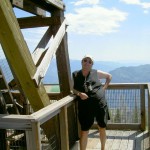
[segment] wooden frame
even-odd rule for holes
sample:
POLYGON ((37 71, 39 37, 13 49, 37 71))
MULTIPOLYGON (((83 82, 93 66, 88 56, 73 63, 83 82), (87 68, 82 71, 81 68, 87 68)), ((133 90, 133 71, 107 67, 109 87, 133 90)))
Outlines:
POLYGON ((74 99, 77 97, 74 95, 70 95, 66 97, 34 113, 30 115, 0 115, 0 128, 3 129, 18 129, 24 130, 26 131, 27 147, 28 150, 41 150, 40 131, 40 126, 58 114, 60 115, 60 121, 61 127, 60 131, 61 137, 61 149, 64 150, 69 150, 69 140, 68 133, 67 108, 68 107, 73 104, 74 104, 74 99))

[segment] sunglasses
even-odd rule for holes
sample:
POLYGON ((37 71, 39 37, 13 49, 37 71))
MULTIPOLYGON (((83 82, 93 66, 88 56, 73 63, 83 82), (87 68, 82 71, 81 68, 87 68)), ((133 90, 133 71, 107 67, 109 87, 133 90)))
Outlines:
POLYGON ((90 64, 94 63, 92 61, 87 59, 83 59, 83 62, 86 62, 84 63, 88 62, 90 64))

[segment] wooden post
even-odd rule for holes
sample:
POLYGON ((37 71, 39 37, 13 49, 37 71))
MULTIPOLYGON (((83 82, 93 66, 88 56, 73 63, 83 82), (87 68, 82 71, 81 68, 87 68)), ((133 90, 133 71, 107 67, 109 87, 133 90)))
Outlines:
POLYGON ((41 150, 41 146, 40 131, 40 123, 38 122, 32 122, 32 130, 27 130, 26 133, 27 149, 28 150, 41 150))
MULTIPOLYGON (((60 90, 62 94, 62 97, 64 97, 68 95, 69 93, 70 95, 71 87, 71 73, 69 59, 68 49, 67 40, 67 33, 66 33, 56 53, 56 57, 58 72, 59 82, 60 86, 60 90)), ((54 35, 58 32, 57 31, 64 20, 64 13, 63 11, 57 10, 56 9, 51 13, 52 17, 59 17, 60 19, 59 21, 60 25, 56 26, 56 25, 51 28, 54 35)))
POLYGON ((61 111, 59 115, 60 121, 60 129, 61 143, 61 150, 69 150, 69 144, 68 129, 68 123, 67 110, 67 106, 64 106, 61 111))
POLYGON ((141 107, 141 130, 145 130, 146 125, 146 121, 145 117, 146 119, 145 114, 145 90, 144 85, 141 85, 140 88, 140 93, 141 107))
POLYGON ((148 129, 150 132, 150 84, 148 84, 148 129))

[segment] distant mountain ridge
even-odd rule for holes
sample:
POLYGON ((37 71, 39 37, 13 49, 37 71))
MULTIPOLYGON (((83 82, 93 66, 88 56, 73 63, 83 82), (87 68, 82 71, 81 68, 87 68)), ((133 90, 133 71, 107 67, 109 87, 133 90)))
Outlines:
POLYGON ((111 73, 113 77, 111 82, 114 83, 145 83, 150 82, 150 64, 144 64, 146 65, 134 66, 126 67, 122 67, 115 69, 111 71, 110 70, 110 75, 111 73))
MULTIPOLYGON (((123 63, 104 61, 95 61, 94 64, 93 68, 100 70, 102 70, 110 73, 113 77, 111 83, 145 83, 150 82, 150 64, 139 65, 137 64, 127 63, 123 63)), ((59 83, 58 78, 56 62, 56 59, 52 59, 52 61, 48 70, 45 77, 44 76, 43 82, 46 84, 57 84, 59 83)), ((13 78, 10 71, 8 70, 9 68, 6 59, 2 60, 1 58, 0 61, 0 66, 3 68, 7 68, 7 72, 4 72, 5 76, 7 79, 7 81, 9 81, 13 78)), ((71 73, 76 70, 82 69, 81 68, 81 61, 79 60, 70 60, 70 63, 71 73)))
MULTIPOLYGON (((139 83, 150 82, 150 64, 140 65, 137 64, 123 63, 99 61, 96 61, 94 64, 93 68, 100 70, 102 70, 111 73, 113 77, 111 83, 139 83), (132 65, 134 66, 131 66, 132 65)), ((58 83, 57 69, 55 60, 53 60, 50 66, 45 78, 44 79, 44 83, 58 83)), ((71 72, 81 69, 81 61, 79 60, 70 60, 70 62, 71 72)))

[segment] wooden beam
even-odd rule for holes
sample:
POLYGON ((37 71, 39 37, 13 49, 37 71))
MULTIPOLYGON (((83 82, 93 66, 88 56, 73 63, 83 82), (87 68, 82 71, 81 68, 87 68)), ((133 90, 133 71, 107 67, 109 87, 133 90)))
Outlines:
POLYGON ((15 73, 20 83, 23 90, 30 102, 34 110, 35 111, 36 111, 50 104, 49 99, 49 98, 43 85, 42 83, 39 87, 40 88, 35 87, 35 85, 32 79, 36 71, 36 67, 35 66, 28 48, 21 32, 16 18, 11 5, 9 1, 0 1, 0 21, 1 19, 0 28, 0 41, 1 43, 7 59, 8 59, 11 65, 11 67, 15 73))
POLYGON ((64 10, 64 3, 60 0, 37 0, 39 1, 35 0, 31 0, 32 2, 43 7, 45 10, 50 11, 55 8, 57 8, 61 10, 64 10))
POLYGON ((53 18, 55 17, 51 18, 53 17, 45 17, 36 16, 32 17, 28 17, 22 18, 18 18, 18 22, 21 29, 29 28, 42 27, 54 25, 60 25, 59 20, 59 18, 57 17, 53 18))
POLYGON ((61 110, 60 115, 59 113, 60 125, 60 129, 61 143, 61 149, 64 150, 69 150, 69 141, 68 126, 68 121, 67 110, 67 106, 64 106, 61 110))
POLYGON ((39 85, 41 79, 44 78, 45 75, 47 71, 53 56, 56 52, 57 48, 58 48, 60 43, 61 43, 63 37, 66 31, 66 21, 65 19, 58 31, 53 40, 53 37, 50 44, 50 46, 47 51, 41 63, 37 69, 37 70, 33 78, 34 82, 35 80, 36 85, 39 85))
POLYGON ((148 86, 148 118, 147 116, 148 122, 147 120, 148 124, 148 131, 150 131, 150 84, 146 85, 148 86))
POLYGON ((46 11, 42 9, 39 7, 35 6, 35 4, 28 0, 12 0, 12 4, 13 6, 25 11, 26 11, 33 14, 41 16, 46 16, 46 11))
POLYGON ((46 0, 46 2, 57 7, 57 8, 62 9, 64 8, 64 3, 60 0, 46 0))
POLYGON ((52 35, 51 28, 49 27, 40 41, 34 51, 39 48, 45 48, 47 45, 52 35))
MULTIPOLYGON (((56 53, 57 66, 58 70, 58 75, 59 79, 60 89, 61 92, 63 97, 68 95, 70 93, 71 89, 71 74, 69 58, 68 49, 67 36, 67 32, 66 32, 60 44, 56 53)), ((60 19, 60 23, 62 23, 64 18, 66 17, 64 17, 64 13, 65 12, 58 10, 51 13, 52 17, 58 17, 59 15, 60 19)), ((57 33, 59 26, 53 26, 51 27, 54 35, 57 33)))
POLYGON ((34 63, 36 66, 40 58, 45 51, 45 49, 41 48, 39 48, 32 53, 32 58, 34 62, 34 63))
POLYGON ((140 88, 140 94, 141 108, 141 129, 143 132, 146 128, 146 115, 145 117, 146 113, 145 110, 146 112, 145 104, 145 89, 143 85, 141 85, 140 88))

